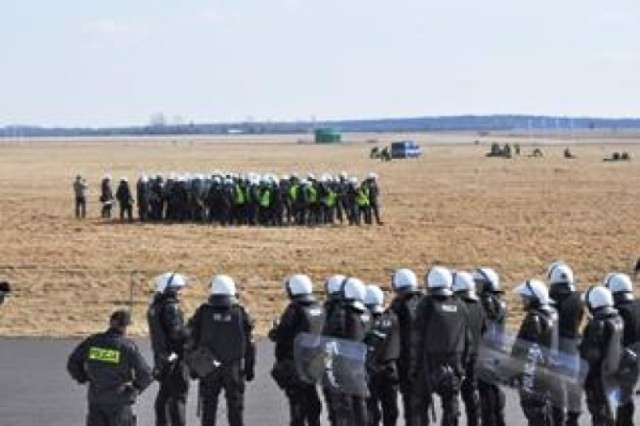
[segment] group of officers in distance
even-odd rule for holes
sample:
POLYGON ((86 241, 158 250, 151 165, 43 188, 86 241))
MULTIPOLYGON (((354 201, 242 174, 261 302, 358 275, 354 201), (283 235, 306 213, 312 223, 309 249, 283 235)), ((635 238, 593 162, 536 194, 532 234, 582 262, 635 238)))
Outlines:
MULTIPOLYGON (((317 177, 312 172, 301 178, 298 174, 277 176, 271 173, 261 175, 253 172, 242 175, 228 172, 214 171, 210 175, 198 174, 169 174, 167 179, 160 174, 151 176, 141 175, 135 183, 135 196, 126 177, 121 178, 114 193, 111 175, 105 175, 102 180, 99 200, 102 204, 101 217, 109 219, 116 201, 119 207, 121 220, 133 221, 133 205, 137 205, 138 218, 144 222, 182 222, 217 223, 221 225, 250 225, 273 226, 294 225, 323 225, 347 222, 351 225, 382 223, 380 216, 378 177, 375 173, 370 173, 361 181, 345 172, 335 175, 325 173, 317 177)), ((79 175, 73 185, 76 199, 76 217, 85 217, 87 185, 79 175)))
MULTIPOLYGON (((460 418, 459 397, 463 400, 467 425, 505 425, 505 398, 499 383, 477 373, 481 342, 489 333, 503 333, 508 312, 497 272, 487 267, 464 273, 435 265, 424 276, 426 292, 422 291, 415 273, 408 269, 396 269, 390 281, 395 296, 386 310, 383 291, 377 285, 366 285, 358 278, 333 275, 325 281, 326 298, 323 305, 314 297, 311 278, 297 273, 283 282, 290 302, 268 335, 275 344, 275 361, 271 374, 288 399, 291 425, 320 425, 322 406, 318 386, 301 380, 294 361, 294 341, 301 332, 365 343, 367 348, 368 398, 324 389, 323 396, 330 424, 338 426, 397 425, 399 416, 398 401, 400 395, 406 425, 429 425, 435 394, 441 399, 443 425, 457 425, 460 418)), ((188 279, 179 273, 166 273, 156 278, 156 292, 147 314, 154 357, 154 370, 147 367, 135 345, 124 336, 128 319, 125 313, 115 312, 108 332, 91 336, 75 349, 68 360, 68 371, 79 383, 89 382, 89 425, 132 425, 131 403, 156 378, 160 385, 155 405, 156 425, 184 425, 189 377, 198 378, 202 425, 215 425, 219 394, 225 390, 229 425, 243 425, 245 382, 253 381, 257 355, 252 336, 253 321, 237 299, 234 279, 221 274, 210 279, 210 299, 199 307, 189 322, 184 321, 178 296, 188 279)), ((513 357, 524 357, 522 369, 508 380, 517 385, 523 414, 529 425, 577 425, 583 403, 583 392, 594 425, 633 425, 633 396, 638 364, 628 380, 620 376, 618 361, 640 339, 640 302, 634 297, 632 279, 624 273, 609 273, 601 284, 590 287, 584 294, 576 290, 573 271, 566 263, 558 261, 548 266, 548 284, 532 278, 514 289, 521 298, 525 314, 516 337, 522 346, 512 348, 513 357), (537 367, 552 367, 554 352, 586 362, 586 377, 578 393, 567 388, 546 389, 547 383, 533 383, 526 366, 534 347, 538 349, 537 367), (606 384, 612 378, 619 384, 618 409, 611 406, 606 384), (580 329, 586 313, 586 325, 580 329)))

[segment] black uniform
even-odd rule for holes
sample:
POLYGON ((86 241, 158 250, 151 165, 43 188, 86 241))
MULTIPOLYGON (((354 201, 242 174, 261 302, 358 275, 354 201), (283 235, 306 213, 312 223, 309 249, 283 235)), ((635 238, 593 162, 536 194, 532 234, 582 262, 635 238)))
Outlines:
MULTIPOLYGON (((363 342, 371 327, 371 315, 363 305, 349 301, 344 301, 334 312, 332 316, 327 318, 328 323, 325 329, 327 335, 357 342, 363 342)), ((366 399, 363 397, 331 392, 329 402, 333 407, 334 417, 333 421, 335 426, 367 426, 367 412, 366 399)))
MULTIPOLYGON (((324 335, 330 335, 329 325, 336 322, 332 318, 341 311, 342 300, 338 292, 333 294, 328 294, 323 306, 325 314, 325 322, 322 333, 324 335)), ((329 421, 331 425, 335 425, 335 414, 334 407, 336 405, 331 403, 332 396, 331 392, 327 388, 323 388, 323 393, 328 414, 329 421)))
MULTIPOLYGON (((580 359, 578 353, 578 346, 581 338, 579 328, 583 319, 585 306, 580 293, 572 290, 567 284, 553 284, 550 289, 550 296, 556 303, 559 319, 558 327, 559 339, 559 350, 563 355, 563 359, 570 363, 567 370, 574 373, 578 372, 580 359)), ((581 394, 569 389, 560 389, 559 397, 561 401, 553 407, 553 416, 555 425, 577 426, 581 407, 581 394)))
POLYGON ((583 339, 580 346, 580 355, 587 363, 589 368, 585 382, 585 388, 587 405, 592 417, 592 424, 602 426, 611 426, 615 424, 614 417, 606 396, 606 390, 611 384, 616 382, 615 376, 622 351, 623 327, 623 322, 616 309, 604 307, 597 310, 593 313, 593 317, 585 327, 583 334, 583 339))
MULTIPOLYGON (((487 329, 483 337, 483 344, 495 345, 497 350, 501 350, 501 345, 504 340, 505 326, 505 322, 507 315, 507 306, 498 293, 486 290, 480 293, 479 298, 487 319, 487 329)), ((503 392, 497 384, 486 381, 478 378, 478 387, 480 396, 481 414, 482 419, 481 424, 484 426, 505 426, 505 416, 504 412, 505 404, 505 396, 503 392)))
POLYGON ((478 380, 476 366, 478 351, 482 338, 487 328, 487 319, 483 308, 480 302, 476 296, 467 292, 461 292, 456 295, 462 300, 466 307, 469 321, 469 328, 471 336, 471 344, 469 348, 467 361, 465 367, 465 376, 461 385, 461 391, 462 399, 465 405, 467 425, 472 426, 477 426, 480 422, 480 399, 478 387, 478 380))
POLYGON ((367 371, 369 375, 369 387, 370 395, 367 401, 369 421, 368 425, 377 426, 381 423, 385 426, 395 426, 398 418, 398 379, 397 361, 400 355, 400 332, 396 315, 391 310, 383 313, 373 313, 373 323, 372 328, 365 340, 368 347, 367 371))
POLYGON ((104 178, 101 183, 101 194, 99 200, 102 204, 101 217, 107 219, 111 218, 111 211, 113 204, 114 197, 113 193, 110 179, 104 178))
POLYGON ((397 316, 400 332, 400 355, 397 362, 399 378, 399 387, 403 403, 405 423, 411 424, 413 416, 412 408, 414 404, 412 402, 412 397, 417 393, 413 391, 414 382, 410 379, 409 374, 411 343, 411 331, 415 325, 416 309, 423 296, 423 294, 417 290, 407 292, 398 294, 393 300, 389 309, 397 316))
POLYGON ((142 179, 139 179, 136 185, 136 196, 138 207, 138 216, 141 221, 147 221, 149 218, 150 206, 151 192, 149 182, 142 179))
POLYGON ((77 346, 68 359, 67 368, 69 373, 73 379, 82 384, 89 382, 88 398, 89 412, 87 418, 87 426, 135 426, 135 418, 131 407, 135 402, 137 396, 152 383, 151 369, 143 358, 134 342, 115 329, 110 328, 106 332, 92 335, 77 346))
POLYGON ((433 393, 440 395, 442 406, 442 425, 457 425, 459 416, 458 400, 471 340, 468 317, 464 303, 452 295, 440 294, 429 294, 422 299, 416 310, 416 320, 411 343, 410 375, 417 384, 413 391, 418 393, 413 399, 413 407, 414 417, 410 426, 429 424, 428 408, 433 402, 433 393))
POLYGON ((321 404, 315 384, 308 384, 298 378, 294 361, 294 341, 297 335, 304 332, 320 335, 324 326, 325 318, 324 311, 312 296, 306 295, 294 298, 284 311, 278 324, 270 333, 269 338, 275 342, 275 353, 276 361, 272 373, 277 383, 283 390, 288 398, 290 410, 290 426, 320 426, 321 404))
POLYGON ((117 189, 116 194, 116 198, 119 204, 120 208, 120 219, 124 221, 125 213, 129 222, 133 221, 132 215, 132 211, 133 199, 129 185, 126 181, 121 181, 117 189))
POLYGON ((169 290, 168 292, 156 294, 148 312, 148 320, 152 347, 154 355, 154 374, 160 385, 155 403, 156 425, 160 426, 171 425, 175 426, 186 425, 185 409, 189 384, 189 371, 184 359, 184 350, 188 336, 188 331, 184 324, 183 314, 180 308, 176 293, 169 290))
POLYGON ((377 224, 380 225, 383 223, 380 218, 380 214, 379 193, 380 193, 379 188, 375 179, 369 179, 368 178, 366 182, 369 190, 369 197, 370 207, 372 211, 377 224))
POLYGON ((219 393, 224 389, 227 402, 227 410, 228 422, 230 426, 243 426, 243 418, 245 381, 250 381, 254 379, 255 357, 255 344, 252 339, 253 321, 247 312, 232 297, 215 295, 210 297, 208 302, 200 306, 189 322, 192 338, 192 342, 195 348, 204 347, 211 351, 214 357, 220 364, 218 368, 210 374, 200 380, 200 389, 203 407, 202 416, 202 426, 215 426, 216 418, 219 393))
POLYGON ((540 426, 553 425, 551 406, 551 389, 548 382, 540 376, 546 369, 550 368, 551 362, 550 356, 552 351, 557 349, 556 345, 557 335, 557 312, 546 304, 545 306, 531 306, 527 311, 520 328, 517 337, 518 345, 512 349, 512 358, 522 361, 523 370, 517 378, 521 384, 519 393, 521 406, 530 426, 540 426))
MULTIPOLYGON (((618 311, 624 325, 623 338, 622 345, 626 348, 640 342, 640 300, 636 299, 632 293, 614 293, 614 299, 615 307, 618 311)), ((633 388, 621 387, 622 395, 621 399, 622 404, 618 407, 616 419, 616 425, 621 426, 634 425, 633 419, 635 408, 633 392, 633 388)))

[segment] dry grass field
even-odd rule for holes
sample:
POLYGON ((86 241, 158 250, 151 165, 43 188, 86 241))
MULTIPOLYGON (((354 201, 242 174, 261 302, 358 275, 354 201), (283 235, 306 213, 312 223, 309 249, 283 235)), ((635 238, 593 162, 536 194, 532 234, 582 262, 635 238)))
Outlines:
MULTIPOLYGON (((241 288, 241 296, 263 332, 285 303, 281 282, 286 275, 300 271, 311 275, 320 291, 326 275, 341 272, 389 287, 390 273, 397 267, 413 267, 421 276, 431 264, 438 263, 461 269, 485 265, 497 268, 507 290, 525 278, 543 277, 547 263, 561 257, 572 265, 582 286, 598 281, 608 270, 629 270, 640 250, 640 135, 625 135, 617 140, 594 136, 556 136, 546 141, 543 159, 522 156, 511 160, 485 158, 489 140, 520 141, 526 154, 532 150, 531 144, 545 140, 507 135, 486 138, 480 146, 473 145, 475 134, 424 134, 415 136, 426 152, 422 159, 384 163, 368 159, 369 139, 375 136, 382 143, 396 138, 392 135, 347 135, 349 142, 338 146, 297 145, 298 136, 223 139, 166 138, 154 140, 0 141, 0 271, 14 286, 14 294, 0 310, 0 335, 73 335, 103 329, 109 312, 127 303, 132 271, 139 271, 140 282, 135 293, 135 333, 146 333, 145 309, 152 293, 151 278, 162 271, 179 270, 193 279, 183 296, 188 316, 206 298, 208 278, 214 273, 225 273, 235 277, 241 288), (258 228, 226 228, 198 225, 154 225, 107 223, 99 219, 99 179, 108 170, 116 179, 125 174, 133 181, 139 172, 204 171, 215 170, 298 172, 345 171, 362 176, 369 171, 378 172, 383 195, 383 226, 355 227, 262 229, 258 228), (88 178, 91 189, 88 220, 74 220, 72 182, 78 172, 88 178), (602 162, 602 158, 625 149, 635 158, 627 163, 602 162), (565 144, 571 144, 576 160, 564 160, 561 154, 565 144)), ((512 325, 520 315, 518 307, 512 312, 512 325)), ((509 291, 508 299, 517 301, 509 291)))

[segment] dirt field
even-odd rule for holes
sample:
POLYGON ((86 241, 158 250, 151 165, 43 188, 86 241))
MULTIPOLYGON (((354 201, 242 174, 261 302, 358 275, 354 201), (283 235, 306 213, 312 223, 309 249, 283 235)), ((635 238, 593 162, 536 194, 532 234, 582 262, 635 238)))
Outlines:
MULTIPOLYGON (((491 136, 479 146, 472 145, 476 135, 429 134, 416 136, 426 152, 422 159, 384 163, 367 159, 371 145, 363 142, 374 137, 383 142, 395 136, 347 135, 351 142, 338 146, 297 145, 298 136, 224 139, 167 138, 160 140, 67 141, 0 141, 0 273, 12 282, 15 293, 0 310, 0 335, 72 335, 102 329, 109 311, 126 304, 132 271, 140 271, 144 278, 135 295, 135 332, 146 332, 145 310, 152 293, 151 277, 166 270, 179 270, 192 278, 192 285, 183 293, 189 315, 206 297, 206 283, 213 273, 228 273, 241 285, 242 297, 263 331, 285 303, 281 283, 284 276, 297 272, 309 273, 320 291, 325 276, 339 271, 388 287, 391 271, 398 267, 413 267, 420 276, 435 262, 461 269, 485 265, 497 268, 507 290, 525 278, 543 277, 547 263, 560 258, 572 264, 583 287, 598 280, 609 270, 629 270, 640 251, 640 135, 625 135, 614 141, 594 136, 552 137, 541 160, 523 156, 510 160, 484 158, 491 136), (153 225, 106 223, 99 219, 99 179, 108 170, 116 179, 125 174, 133 181, 139 172, 204 171, 215 170, 298 172, 346 171, 362 176, 369 171, 378 172, 383 195, 383 227, 288 228, 284 229, 226 228, 197 225, 153 225), (74 220, 72 182, 78 172, 87 177, 92 190, 87 221, 74 220), (627 163, 605 163, 601 159, 623 149, 634 157, 627 163), (576 160, 562 159, 564 144, 572 143, 576 160)), ((524 154, 532 151, 530 145, 544 140, 503 135, 498 139, 522 142, 524 154)), ((520 312, 515 308, 511 323, 516 321, 520 312)))

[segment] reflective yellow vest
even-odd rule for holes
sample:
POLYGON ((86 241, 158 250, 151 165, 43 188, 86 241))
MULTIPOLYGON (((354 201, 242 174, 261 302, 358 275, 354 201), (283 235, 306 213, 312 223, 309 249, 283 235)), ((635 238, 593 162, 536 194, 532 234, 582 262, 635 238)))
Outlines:
POLYGON ((369 197, 369 190, 363 186, 361 186, 358 190, 357 192, 356 199, 357 204, 361 207, 365 207, 370 205, 369 197))
POLYGON ((244 204, 245 202, 245 195, 240 185, 236 184, 234 188, 235 194, 235 203, 239 205, 244 204))
POLYGON ((269 189, 265 189, 261 195, 260 198, 260 203, 261 207, 265 207, 265 208, 270 206, 271 198, 271 190, 269 189))

